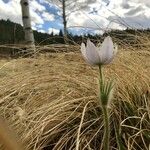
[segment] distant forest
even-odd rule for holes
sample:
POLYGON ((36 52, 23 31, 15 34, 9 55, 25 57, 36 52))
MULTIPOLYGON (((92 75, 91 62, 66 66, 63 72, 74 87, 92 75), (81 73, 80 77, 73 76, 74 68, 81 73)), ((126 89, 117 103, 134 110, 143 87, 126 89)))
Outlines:
MULTIPOLYGON (((137 38, 135 41, 135 37, 142 36, 146 36, 150 37, 150 29, 146 29, 144 30, 140 29, 136 30, 127 28, 126 30, 112 30, 109 32, 105 33, 102 35, 97 35, 99 34, 94 35, 90 35, 90 34, 82 36, 76 35, 74 35, 70 33, 68 33, 68 40, 70 44, 79 43, 80 45, 80 43, 88 38, 92 39, 94 41, 98 40, 102 40, 106 35, 110 35, 111 36, 115 39, 118 39, 115 41, 119 41, 119 40, 129 44, 134 44, 137 42, 137 38)), ((0 44, 22 44, 24 40, 24 33, 23 28, 20 24, 14 23, 9 20, 5 21, 6 20, 0 20, 0 44)), ((53 32, 51 34, 43 33, 36 31, 34 31, 35 44, 44 45, 61 43, 60 44, 66 43, 65 42, 63 38, 63 34, 62 30, 60 30, 58 35, 54 35, 53 32)))

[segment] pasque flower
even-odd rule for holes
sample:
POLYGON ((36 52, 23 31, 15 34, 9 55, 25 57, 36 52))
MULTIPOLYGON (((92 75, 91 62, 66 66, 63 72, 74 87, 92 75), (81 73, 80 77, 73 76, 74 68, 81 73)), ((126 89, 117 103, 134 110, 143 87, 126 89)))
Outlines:
POLYGON ((87 43, 86 47, 84 43, 81 44, 81 51, 84 58, 89 64, 94 65, 102 65, 109 64, 113 59, 116 54, 117 50, 117 49, 116 45, 115 47, 110 36, 109 36, 105 38, 101 46, 100 47, 96 47, 88 38, 87 43))
POLYGON ((99 98, 103 114, 104 127, 103 144, 102 143, 103 150, 107 150, 111 149, 109 147, 110 129, 109 120, 109 112, 108 107, 112 99, 114 84, 112 80, 111 82, 105 81, 102 70, 103 66, 104 65, 109 64, 113 59, 117 52, 117 47, 115 46, 114 45, 110 36, 109 36, 107 37, 106 37, 100 47, 96 47, 88 38, 87 43, 86 47, 84 43, 81 44, 81 51, 83 56, 88 63, 92 65, 98 65, 99 67, 99 73, 100 77, 99 80, 99 98))

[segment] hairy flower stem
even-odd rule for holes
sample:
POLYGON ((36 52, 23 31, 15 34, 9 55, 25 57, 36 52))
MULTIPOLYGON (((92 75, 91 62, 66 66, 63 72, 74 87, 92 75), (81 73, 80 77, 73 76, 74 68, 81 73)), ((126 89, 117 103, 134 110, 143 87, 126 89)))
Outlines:
POLYGON ((99 65, 99 69, 100 79, 100 93, 102 91, 103 85, 103 76, 102 69, 102 65, 99 65))
POLYGON ((109 120, 109 116, 108 111, 107 102, 104 101, 108 101, 104 95, 106 94, 104 89, 105 85, 103 84, 105 84, 102 71, 102 67, 100 64, 99 68, 100 78, 100 83, 99 81, 100 87, 100 98, 103 115, 104 125, 104 127, 103 143, 102 146, 103 144, 103 150, 109 150, 109 143, 110 133, 109 120))

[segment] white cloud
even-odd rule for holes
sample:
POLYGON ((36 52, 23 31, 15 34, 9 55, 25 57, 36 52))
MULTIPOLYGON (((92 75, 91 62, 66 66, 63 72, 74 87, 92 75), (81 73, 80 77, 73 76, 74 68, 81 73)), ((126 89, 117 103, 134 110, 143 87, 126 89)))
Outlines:
MULTIPOLYGON (((72 1, 72 6, 76 4, 75 7, 71 7, 69 8, 68 12, 73 11, 76 7, 82 9, 72 13, 71 12, 68 18, 67 17, 68 21, 67 27, 72 27, 71 30, 75 29, 77 32, 77 28, 72 28, 75 26, 81 27, 83 28, 81 29, 86 31, 86 29, 90 28, 95 30, 95 33, 104 31, 108 28, 117 29, 124 29, 123 23, 126 27, 128 23, 131 27, 139 27, 139 23, 141 27, 150 27, 150 0, 78 0, 78 4, 73 0, 72 1)), ((60 16, 61 15, 61 11, 56 11, 56 6, 58 9, 61 4, 58 0, 52 1, 56 3, 48 3, 46 2, 51 0, 31 0, 30 3, 30 11, 33 29, 41 30, 43 33, 44 29, 44 24, 46 20, 46 22, 53 21, 57 21, 54 19, 57 19, 59 14, 60 16), (50 14, 49 12, 48 12, 51 8, 53 9, 50 14), (57 17, 51 13, 54 12, 57 16, 57 17), (47 10, 46 4, 49 8, 49 10, 47 10)), ((23 24, 22 23, 20 1, 21 0, 7 0, 9 2, 5 3, 4 2, 5 0, 0 0, 0 19, 9 19, 15 22, 23 24)), ((52 31, 57 34, 59 33, 59 29, 49 28, 48 31, 50 34, 52 31)), ((60 23, 62 26, 62 20, 59 18, 57 25, 60 26, 60 23)), ((70 3, 71 0, 69 0, 70 3)))
POLYGON ((42 5, 35 0, 33 0, 30 2, 30 6, 32 10, 41 12, 46 10, 45 6, 42 5))
POLYGON ((40 15, 32 9, 30 9, 31 18, 32 19, 30 20, 36 24, 44 24, 44 21, 40 15))
POLYGON ((36 26, 32 26, 33 31, 34 30, 37 30, 36 26))
POLYGON ((48 32, 50 35, 53 31, 54 35, 59 34, 59 29, 51 28, 50 29, 49 27, 48 32))
POLYGON ((134 28, 139 27, 139 25, 144 27, 148 27, 149 26, 150 16, 150 6, 149 8, 150 1, 144 0, 129 0, 131 1, 123 0, 95 0, 95 2, 90 4, 90 10, 81 11, 81 12, 80 16, 78 11, 78 15, 76 14, 71 14, 69 18, 69 22, 70 21, 68 24, 69 26, 74 25, 78 25, 93 28, 97 28, 97 27, 105 29, 124 29, 129 25, 133 27, 134 28), (89 11, 93 13, 88 14, 89 11), (74 16, 79 16, 78 18, 74 16), (83 14, 85 15, 83 18, 83 14), (72 19, 75 18, 75 20, 72 19), (132 24, 131 22, 132 20, 132 24), (134 23, 134 27, 133 25, 134 23))
POLYGON ((46 31, 42 29, 41 29, 39 30, 38 31, 38 32, 45 33, 46 33, 46 31))
POLYGON ((134 3, 139 4, 139 3, 144 5, 150 7, 150 1, 148 0, 129 0, 134 3))
MULTIPOLYGON (((21 24, 22 24, 21 8, 20 4, 20 0, 10 0, 6 3, 5 4, 3 0, 0 0, 0 19, 9 19, 14 22, 21 24)), ((39 11, 44 11, 45 9, 45 7, 39 4, 34 0, 32 2, 31 0, 30 7, 30 12, 32 24, 33 25, 32 28, 35 29, 35 25, 38 24, 44 24, 44 22, 42 18, 38 12, 39 11)))
POLYGON ((43 25, 41 24, 35 26, 40 29, 43 28, 43 25))
POLYGON ((150 7, 148 7, 150 3, 150 1, 144 0, 132 0, 128 1, 124 0, 121 0, 119 6, 116 0, 116 5, 115 3, 114 8, 111 9, 113 13, 109 16, 109 18, 110 20, 115 19, 121 22, 126 26, 134 28, 145 28, 150 27, 150 23, 149 25, 150 19, 150 7))
POLYGON ((46 21, 54 21, 55 20, 55 16, 54 15, 47 12, 43 12, 42 15, 43 19, 46 21))
MULTIPOLYGON (((118 27, 120 28, 118 29, 123 28, 116 23, 111 23, 112 25, 111 27, 110 24, 111 21, 107 18, 111 15, 112 15, 112 12, 109 11, 109 8, 112 9, 110 8, 114 7, 114 4, 112 4, 108 7, 107 8, 102 5, 101 5, 98 3, 91 4, 91 6, 90 11, 79 11, 74 13, 70 14, 68 22, 68 27, 72 27, 77 26, 84 27, 88 29, 94 29, 92 30, 96 33, 100 32, 98 33, 101 33, 108 29, 106 28, 112 28, 110 27, 115 28, 115 27, 119 28, 118 27), (96 12, 97 13, 92 13, 93 10, 94 7, 96 12), (88 12, 92 12, 90 13, 88 12), (77 16, 79 17, 76 17, 77 16)), ((120 11, 119 9, 118 11, 120 11)))
POLYGON ((5 3, 1 0, 0 1, 0 19, 9 19, 15 22, 20 23, 22 22, 21 13, 21 9, 20 4, 18 0, 12 0, 7 3, 5 3))

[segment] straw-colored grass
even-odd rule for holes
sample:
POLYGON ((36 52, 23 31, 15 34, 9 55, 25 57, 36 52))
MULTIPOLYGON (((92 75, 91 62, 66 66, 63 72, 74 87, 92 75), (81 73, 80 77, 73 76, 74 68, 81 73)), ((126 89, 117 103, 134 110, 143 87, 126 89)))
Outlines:
MULTIPOLYGON (((79 52, 71 53, 57 53, 41 54, 35 58, 26 58, 12 59, 8 60, 4 59, 0 61, 0 116, 7 120, 9 126, 19 138, 26 150, 93 150, 99 150, 101 145, 103 134, 103 125, 101 109, 98 100, 98 68, 87 65, 79 52)), ((116 90, 110 110, 111 130, 111 137, 110 141, 111 149, 116 150, 114 149, 136 150, 148 150, 150 143, 150 92, 149 90, 150 80, 149 76, 150 72, 150 52, 148 49, 131 51, 126 49, 120 49, 112 64, 106 66, 104 70, 106 74, 107 78, 114 78, 116 81, 116 90)))

